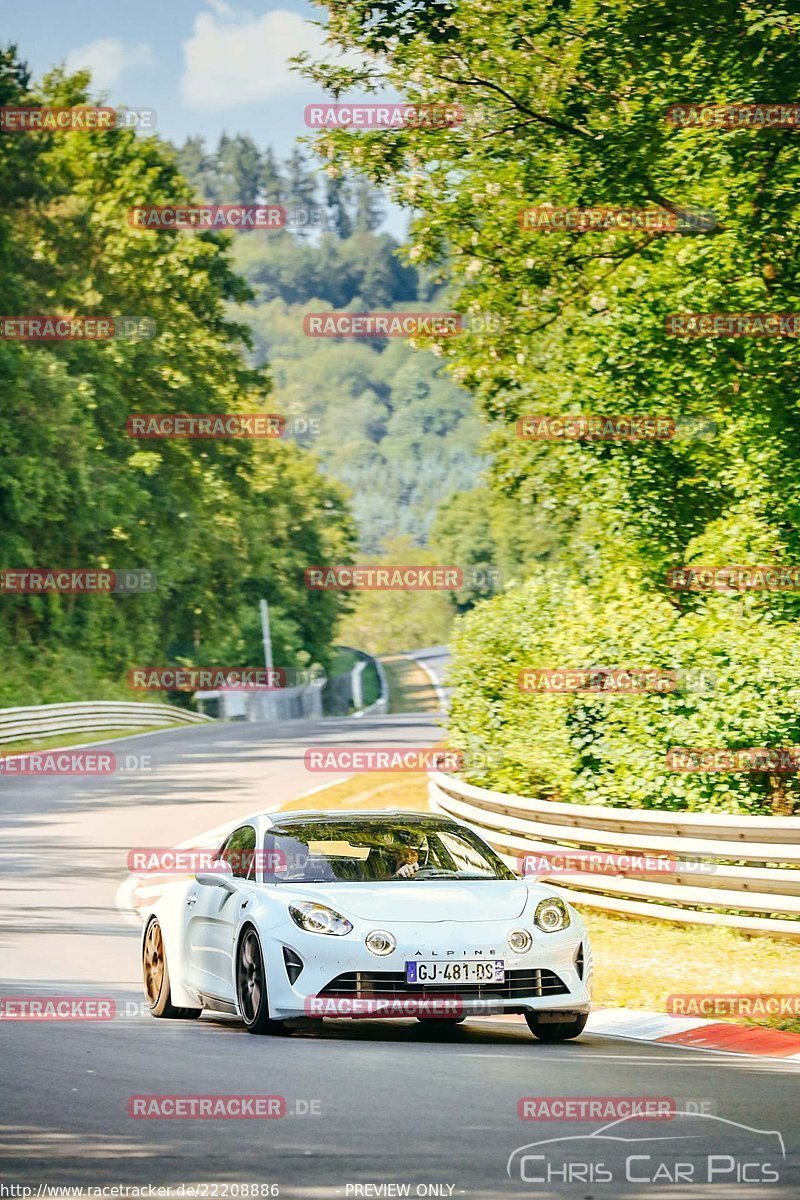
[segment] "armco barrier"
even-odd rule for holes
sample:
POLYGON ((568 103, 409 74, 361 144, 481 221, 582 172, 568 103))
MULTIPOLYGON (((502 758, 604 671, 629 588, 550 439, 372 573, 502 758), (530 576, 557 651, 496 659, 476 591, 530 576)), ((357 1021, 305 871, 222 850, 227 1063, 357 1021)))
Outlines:
POLYGON ((800 939, 800 817, 776 817, 623 809, 545 801, 481 788, 437 772, 430 776, 429 795, 431 806, 474 827, 513 866, 525 855, 548 855, 560 851, 598 851, 616 854, 647 853, 675 858, 687 868, 658 874, 658 881, 636 875, 584 873, 550 877, 568 881, 568 886, 553 886, 553 892, 573 902, 614 913, 665 919, 673 922, 730 926, 744 931, 800 939), (699 860, 706 870, 691 869, 699 860))
POLYGON ((388 707, 389 692, 388 681, 382 663, 375 657, 363 651, 349 646, 340 645, 336 648, 357 655, 357 660, 352 669, 339 675, 328 678, 323 698, 325 713, 330 716, 343 716, 349 714, 356 717, 386 711, 388 707), (371 663, 374 668, 379 681, 380 693, 376 700, 365 706, 362 674, 371 663))
POLYGON ((206 722, 212 719, 171 705, 128 702, 80 702, 0 709, 0 744, 52 736, 150 726, 164 726, 180 723, 206 722))

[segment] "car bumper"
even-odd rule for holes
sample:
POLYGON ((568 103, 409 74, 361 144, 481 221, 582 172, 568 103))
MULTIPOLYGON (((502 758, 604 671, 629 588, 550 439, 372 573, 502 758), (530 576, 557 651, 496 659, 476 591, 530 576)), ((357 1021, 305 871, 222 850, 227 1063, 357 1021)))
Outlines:
POLYGON ((378 957, 365 948, 362 930, 341 938, 308 933, 291 924, 270 931, 269 942, 264 945, 271 1016, 279 1020, 300 1017, 458 1017, 541 1011, 587 1013, 591 1006, 592 955, 583 925, 574 924, 560 934, 535 934, 532 950, 522 955, 510 953, 506 943, 508 924, 438 922, 436 945, 430 943, 430 931, 403 930, 398 924, 390 930, 397 939, 397 948, 389 955, 378 957), (506 965, 503 983, 425 986, 405 983, 405 964, 415 958, 468 961, 502 957, 506 965), (296 958, 303 966, 295 978, 296 958))

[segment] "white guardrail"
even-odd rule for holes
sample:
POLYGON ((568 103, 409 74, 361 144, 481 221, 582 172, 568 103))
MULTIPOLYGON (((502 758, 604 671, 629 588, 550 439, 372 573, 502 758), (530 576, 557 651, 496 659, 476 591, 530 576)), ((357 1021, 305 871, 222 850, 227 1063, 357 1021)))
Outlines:
POLYGON ((673 922, 730 926, 743 931, 800 939, 800 817, 777 817, 623 809, 594 805, 573 805, 496 792, 465 783, 443 773, 432 773, 429 784, 430 807, 470 824, 497 850, 508 864, 519 870, 523 856, 551 856, 577 851, 627 855, 654 855, 676 860, 675 870, 614 874, 588 873, 540 875, 544 880, 568 880, 568 887, 554 886, 553 891, 572 902, 618 914, 659 918, 673 922))
POLYGON ((174 724, 208 722, 211 718, 169 705, 128 702, 80 702, 0 709, 0 744, 59 735, 150 726, 165 726, 174 724))

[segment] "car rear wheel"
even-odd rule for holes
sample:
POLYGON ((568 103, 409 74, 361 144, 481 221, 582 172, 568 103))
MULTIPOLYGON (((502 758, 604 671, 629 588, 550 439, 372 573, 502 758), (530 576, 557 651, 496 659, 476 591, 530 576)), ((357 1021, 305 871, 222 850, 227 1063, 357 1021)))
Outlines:
POLYGON ((549 1043, 555 1043, 573 1039, 579 1036, 583 1031, 588 1019, 588 1014, 580 1014, 568 1019, 555 1021, 551 1020, 545 1021, 541 1020, 542 1015, 551 1015, 527 1012, 524 1016, 530 1030, 537 1039, 549 1043))
POLYGON ((236 973, 236 986, 239 1011, 249 1033, 257 1034, 290 1032, 282 1021, 270 1019, 264 960, 259 938, 255 928, 248 926, 243 932, 237 952, 236 973))
POLYGON ((170 979, 163 934, 159 921, 153 916, 147 926, 143 946, 143 978, 146 1000, 151 1014, 158 1018, 185 1019, 196 1019, 201 1015, 202 1009, 174 1006, 171 999, 170 979))

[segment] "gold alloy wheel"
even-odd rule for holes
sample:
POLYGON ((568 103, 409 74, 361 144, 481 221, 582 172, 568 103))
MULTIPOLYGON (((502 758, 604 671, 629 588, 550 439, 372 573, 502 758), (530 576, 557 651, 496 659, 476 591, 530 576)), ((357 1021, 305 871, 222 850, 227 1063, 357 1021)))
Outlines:
POLYGON ((150 1006, 154 1007, 158 1002, 163 986, 165 962, 163 948, 163 938, 160 926, 157 920, 153 920, 148 928, 144 948, 144 981, 146 997, 150 1006))

